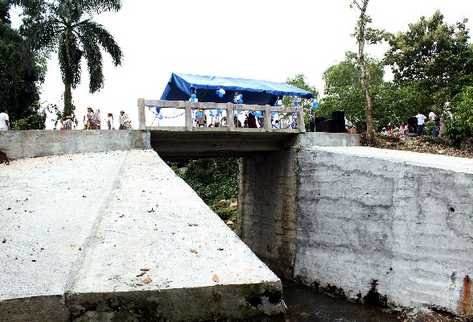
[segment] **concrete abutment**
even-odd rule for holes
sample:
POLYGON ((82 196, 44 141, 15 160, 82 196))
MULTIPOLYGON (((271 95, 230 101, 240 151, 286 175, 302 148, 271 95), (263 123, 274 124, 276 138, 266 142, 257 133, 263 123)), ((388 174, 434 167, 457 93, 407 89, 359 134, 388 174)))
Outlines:
POLYGON ((473 271, 473 160, 434 155, 359 147, 355 137, 325 137, 307 133, 300 136, 291 148, 277 153, 255 155, 242 160, 241 192, 242 239, 275 271, 305 284, 333 290, 353 300, 369 302, 403 308, 435 308, 463 316, 473 316, 471 276, 473 271))
MULTIPOLYGON (((311 133, 297 135, 230 133, 216 139, 200 132, 197 144, 193 143, 192 133, 165 135, 143 131, 79 131, 53 132, 29 131, 0 133, 0 149, 13 159, 86 152, 104 152, 153 148, 171 158, 233 156, 241 156, 240 171, 241 177, 240 188, 241 238, 265 263, 282 277, 294 279, 306 284, 335 289, 352 299, 369 301, 376 298, 383 304, 409 308, 432 307, 470 317, 473 313, 472 292, 473 258, 473 160, 360 147, 358 136, 311 133)), ((48 286, 58 288, 49 298, 40 292, 23 294, 25 289, 9 282, 18 278, 18 263, 12 264, 3 285, 8 288, 18 287, 18 292, 0 302, 0 308, 20 317, 35 311, 48 316, 48 308, 54 308, 59 320, 62 314, 70 314, 68 305, 75 304, 79 307, 88 307, 92 284, 87 276, 101 276, 110 273, 92 261, 84 270, 79 297, 71 297, 66 304, 58 272, 48 286), (32 312, 19 310, 19 303, 26 303, 32 312)), ((108 236, 113 242, 95 243, 88 253, 88 258, 101 258, 105 251, 115 258, 121 257, 114 249, 118 241, 127 244, 132 236, 139 236, 142 228, 129 221, 127 227, 136 227, 124 239, 121 232, 108 228, 116 226, 115 220, 125 223, 133 217, 115 218, 109 215, 99 236, 108 236)), ((86 180, 96 180, 91 169, 110 178, 115 177, 124 156, 104 153, 103 158, 111 167, 84 166, 94 158, 88 155, 73 169, 84 179, 77 183, 84 188, 86 180)), ((59 229, 55 236, 78 238, 68 243, 68 249, 54 252, 74 256, 83 237, 80 229, 87 231, 82 221, 73 221, 88 213, 89 197, 83 200, 85 209, 67 207, 72 223, 67 224, 76 234, 66 234, 59 229)), ((44 182, 35 177, 23 179, 24 174, 19 169, 9 180, 22 185, 14 198, 24 204, 33 181, 40 187, 44 182)), ((77 319, 100 313, 107 319, 110 315, 107 306, 118 299, 106 297, 113 293, 114 285, 107 282, 102 287, 103 310, 99 312, 91 310, 77 319)), ((37 264, 22 265, 20 277, 37 274, 37 264)), ((266 287, 280 289, 280 283, 275 277, 272 285, 262 285, 258 305, 263 304, 266 287)), ((136 159, 141 166, 161 163, 152 158, 145 162, 137 154, 136 159)), ((55 160, 57 168, 75 160, 65 158, 55 160)), ((67 188, 67 182, 51 172, 53 180, 67 188)), ((141 194, 130 174, 126 184, 141 194)), ((46 162, 35 164, 37 171, 49 171, 46 162)), ((131 159, 126 171, 141 171, 131 159)), ((142 211, 145 216, 157 208, 150 204, 142 211)), ((20 217, 23 230, 29 226, 28 217, 20 217)), ((46 197, 44 189, 37 189, 36 198, 46 197)), ((246 311, 247 317, 262 312, 263 306, 256 311, 246 311)), ((127 301, 136 294, 124 292, 122 297, 127 301)), ((248 290, 242 288, 236 291, 236 299, 248 290)), ((218 292, 206 293, 209 298, 218 298, 218 292)), ((180 293, 170 294, 171 300, 180 298, 180 293)), ((100 190, 104 182, 98 182, 94 189, 100 190)), ((4 172, 0 172, 1 180, 8 179, 4 172)), ((42 222, 52 226, 59 221, 42 222)), ((12 253, 4 261, 15 259, 12 253)), ((203 312, 210 317, 215 312, 203 312)), ((254 302, 250 296, 245 303, 254 302)), ((8 235, 6 246, 11 247, 8 235)), ((131 277, 136 277, 136 266, 131 277)), ((33 287, 44 287, 43 282, 33 287)), ((165 187, 162 196, 168 195, 165 187)), ((126 203, 125 196, 118 196, 126 203)), ((163 297, 161 304, 169 300, 163 297)), ((199 239, 203 244, 207 239, 199 239)))

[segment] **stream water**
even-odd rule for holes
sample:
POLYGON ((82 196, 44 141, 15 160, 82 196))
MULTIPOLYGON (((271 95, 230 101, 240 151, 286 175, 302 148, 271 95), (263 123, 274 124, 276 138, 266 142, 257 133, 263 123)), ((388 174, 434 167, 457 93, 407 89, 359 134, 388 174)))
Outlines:
POLYGON ((370 306, 347 302, 346 300, 331 297, 327 295, 321 294, 310 288, 290 283, 285 283, 284 288, 284 295, 285 301, 288 307, 288 313, 284 322, 378 322, 400 322, 399 317, 397 315, 383 311, 382 309, 370 306))

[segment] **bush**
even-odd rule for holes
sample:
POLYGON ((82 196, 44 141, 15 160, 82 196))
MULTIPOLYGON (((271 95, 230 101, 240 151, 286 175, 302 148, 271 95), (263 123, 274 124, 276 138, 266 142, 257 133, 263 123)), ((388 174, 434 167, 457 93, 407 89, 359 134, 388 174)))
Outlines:
POLYGON ((25 118, 20 119, 12 121, 12 126, 11 126, 13 130, 44 130, 45 128, 45 123, 46 119, 44 115, 41 115, 36 112, 35 113, 25 118))
POLYGON ((466 87, 457 95, 452 103, 453 117, 446 122, 446 136, 452 145, 459 146, 473 136, 473 86, 466 87))
POLYGON ((468 136, 468 129, 464 127, 463 123, 458 121, 455 117, 455 119, 448 120, 445 125, 445 135, 447 139, 449 144, 458 147, 462 144, 462 142, 466 140, 468 136))
POLYGON ((191 186, 209 207, 210 207, 225 220, 235 218, 238 210, 225 205, 219 205, 220 201, 225 200, 237 200, 239 188, 239 170, 238 159, 234 158, 226 159, 212 159, 192 160, 185 164, 170 164, 176 173, 191 186))

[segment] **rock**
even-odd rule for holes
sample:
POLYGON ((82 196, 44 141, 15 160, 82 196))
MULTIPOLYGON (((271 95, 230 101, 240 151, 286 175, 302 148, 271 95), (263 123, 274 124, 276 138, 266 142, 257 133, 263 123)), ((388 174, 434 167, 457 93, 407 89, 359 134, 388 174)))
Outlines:
POLYGON ((229 203, 229 201, 223 199, 221 200, 218 202, 217 201, 216 207, 220 208, 224 208, 228 207, 229 203))
POLYGON ((225 223, 229 226, 233 226, 234 224, 234 222, 230 220, 225 223))

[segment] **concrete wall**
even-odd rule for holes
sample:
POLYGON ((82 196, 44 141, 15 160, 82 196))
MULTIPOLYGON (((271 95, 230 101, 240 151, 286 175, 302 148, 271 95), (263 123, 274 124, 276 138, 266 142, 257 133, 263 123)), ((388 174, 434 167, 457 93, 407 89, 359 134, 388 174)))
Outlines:
POLYGON ((358 135, 338 133, 311 132, 308 132, 298 136, 297 145, 302 147, 319 146, 360 146, 360 136, 358 135))
POLYGON ((244 241, 274 270, 282 276, 293 278, 307 284, 343 293, 351 299, 403 307, 434 307, 461 315, 473 316, 471 280, 473 276, 473 160, 361 147, 357 136, 309 133, 299 136, 292 148, 279 152, 257 154, 241 160, 240 212, 242 217, 241 234, 244 241))
POLYGON ((128 131, 77 131, 0 131, 0 150, 7 154, 8 158, 15 159, 77 153, 96 152, 103 152, 119 150, 142 149, 150 149, 150 138, 148 132, 132 130, 128 131))
POLYGON ((251 156, 242 158, 240 164, 240 183, 239 204, 241 237, 259 257, 263 259, 269 266, 281 276, 292 278, 296 251, 296 217, 297 177, 298 171, 297 156, 298 150, 305 146, 354 146, 359 145, 359 136, 355 135, 320 133, 306 133, 298 136, 293 142, 284 144, 289 147, 276 152, 268 152, 256 153, 251 156))
POLYGON ((317 148, 306 146, 298 154, 299 173, 298 187, 297 241, 294 276, 309 285, 315 284, 340 288, 349 297, 355 299, 371 294, 366 300, 376 298, 376 292, 382 296, 378 300, 405 307, 433 306, 462 315, 473 315, 473 306, 471 296, 471 279, 473 275, 473 160, 367 148, 317 148))
POLYGON ((297 188, 296 165, 293 150, 257 154, 240 160, 240 181, 239 202, 241 238, 249 247, 275 271, 281 276, 291 277, 293 272, 295 253, 295 239, 296 227, 295 223, 296 209, 296 194, 297 188))

